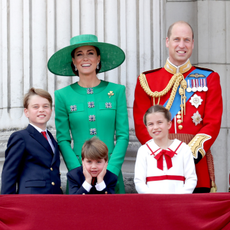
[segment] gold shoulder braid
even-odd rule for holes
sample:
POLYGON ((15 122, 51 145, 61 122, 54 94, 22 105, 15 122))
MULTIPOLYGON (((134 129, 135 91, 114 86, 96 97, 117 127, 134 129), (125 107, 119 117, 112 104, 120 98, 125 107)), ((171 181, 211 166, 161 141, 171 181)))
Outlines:
POLYGON ((166 87, 162 91, 158 92, 159 91, 152 92, 148 84, 145 74, 141 73, 139 78, 141 86, 146 93, 150 96, 153 97, 153 103, 155 106, 155 98, 158 98, 158 105, 160 102, 160 97, 164 95, 169 92, 169 91, 172 87, 172 91, 170 95, 169 100, 166 106, 166 109, 170 110, 176 94, 178 86, 181 84, 181 86, 179 90, 179 94, 181 95, 181 106, 180 104, 182 115, 182 122, 183 120, 183 110, 185 115, 185 109, 186 101, 185 90, 187 87, 187 83, 184 79, 184 77, 181 73, 177 73, 173 75, 173 76, 166 87))

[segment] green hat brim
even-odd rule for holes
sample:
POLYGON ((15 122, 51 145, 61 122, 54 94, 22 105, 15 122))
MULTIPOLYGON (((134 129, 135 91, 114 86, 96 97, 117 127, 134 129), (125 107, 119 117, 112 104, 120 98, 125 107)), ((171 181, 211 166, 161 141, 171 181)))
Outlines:
POLYGON ((79 47, 86 46, 92 46, 96 47, 100 50, 100 54, 101 68, 99 72, 100 73, 110 70, 111 70, 117 67, 123 63, 125 59, 125 55, 124 51, 117 46, 116 46, 112 44, 100 42, 84 42, 86 43, 82 43, 71 45, 67 47, 61 49, 52 55, 49 60, 47 65, 49 70, 56 75, 65 76, 76 76, 73 72, 71 67, 72 59, 71 52, 75 49, 79 47))

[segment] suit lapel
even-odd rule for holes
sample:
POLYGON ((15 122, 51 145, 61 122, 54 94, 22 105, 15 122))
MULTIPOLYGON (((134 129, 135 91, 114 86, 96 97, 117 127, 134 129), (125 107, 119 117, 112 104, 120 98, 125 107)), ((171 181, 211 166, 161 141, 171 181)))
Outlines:
POLYGON ((57 143, 54 138, 52 134, 47 130, 49 136, 53 144, 54 148, 54 152, 53 155, 54 153, 53 157, 52 164, 59 158, 59 148, 57 143))
POLYGON ((48 142, 41 133, 36 130, 33 126, 29 125, 28 125, 27 129, 26 129, 29 133, 32 138, 33 138, 43 146, 46 150, 52 154, 53 154, 53 152, 51 148, 49 143, 48 142))

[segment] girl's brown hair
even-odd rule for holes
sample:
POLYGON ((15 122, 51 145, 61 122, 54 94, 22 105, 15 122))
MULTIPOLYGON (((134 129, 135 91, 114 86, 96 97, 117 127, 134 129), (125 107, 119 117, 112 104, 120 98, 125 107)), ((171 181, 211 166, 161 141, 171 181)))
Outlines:
POLYGON ((146 127, 147 125, 147 121, 146 119, 147 115, 157 112, 159 112, 163 113, 165 118, 166 118, 168 122, 171 121, 171 114, 168 109, 167 109, 161 105, 155 105, 153 106, 152 106, 148 109, 144 115, 143 120, 143 121, 146 127))

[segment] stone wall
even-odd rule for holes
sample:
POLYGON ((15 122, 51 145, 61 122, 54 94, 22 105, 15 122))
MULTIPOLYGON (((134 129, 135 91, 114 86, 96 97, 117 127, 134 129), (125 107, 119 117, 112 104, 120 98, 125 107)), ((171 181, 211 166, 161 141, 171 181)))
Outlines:
MULTIPOLYGON (((229 43, 230 39, 230 1, 158 0, 35 0, 0 0, 0 133, 0 172, 4 159, 4 149, 9 136, 12 130, 20 129, 26 126, 28 121, 23 114, 22 101, 23 96, 31 86, 47 89, 54 96, 54 91, 78 80, 78 77, 63 77, 55 76, 48 71, 46 65, 48 59, 55 51, 68 45, 71 37, 83 33, 92 33, 97 35, 99 40, 115 44, 121 47, 126 52, 126 60, 119 68, 103 74, 99 74, 99 78, 125 85, 127 90, 127 99, 130 129, 130 142, 124 164, 122 168, 127 186, 128 191, 133 191, 132 178, 136 152, 140 145, 135 137, 132 110, 136 80, 140 72, 163 66, 168 55, 165 45, 166 32, 169 25, 178 20, 186 20, 193 26, 195 34, 195 48, 190 62, 213 69, 219 73, 221 77, 222 92, 224 103, 224 110, 220 134, 212 149, 216 173, 216 180, 219 192, 228 192, 228 175, 230 167, 229 147, 230 139, 229 132, 230 122, 228 115, 230 107, 229 92, 230 47, 229 43)), ((50 128, 55 132, 54 113, 49 123, 50 128)), ((66 169, 62 162, 63 179, 64 181, 66 169)))

